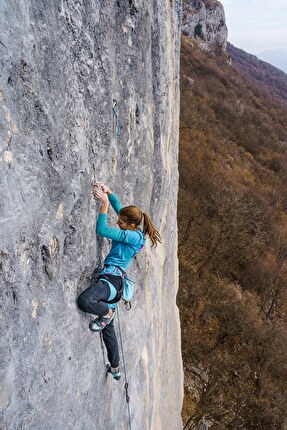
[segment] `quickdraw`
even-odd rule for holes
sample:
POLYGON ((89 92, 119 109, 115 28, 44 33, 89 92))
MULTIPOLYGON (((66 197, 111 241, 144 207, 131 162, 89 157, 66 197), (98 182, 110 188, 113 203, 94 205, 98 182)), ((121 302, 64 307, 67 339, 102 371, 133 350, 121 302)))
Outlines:
POLYGON ((117 100, 113 99, 113 106, 112 110, 115 117, 115 128, 116 134, 119 138, 120 134, 120 128, 118 120, 118 113, 117 104, 117 100))

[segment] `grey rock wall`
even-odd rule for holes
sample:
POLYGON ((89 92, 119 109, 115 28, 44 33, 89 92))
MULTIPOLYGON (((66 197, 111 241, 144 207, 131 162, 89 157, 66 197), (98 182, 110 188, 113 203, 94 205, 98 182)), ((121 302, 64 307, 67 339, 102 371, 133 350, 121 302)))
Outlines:
POLYGON ((202 27, 202 33, 201 38, 210 44, 210 45, 218 47, 224 51, 226 50, 228 32, 226 22, 224 9, 221 3, 216 0, 189 0, 184 3, 182 29, 183 33, 191 37, 195 37, 195 28, 199 23, 202 27))
MULTIPOLYGON (((163 243, 154 250, 148 245, 132 265, 129 275, 137 280, 137 289, 130 314, 120 307, 120 314, 131 403, 132 429, 181 429, 182 425, 180 416, 183 391, 179 317, 175 301, 178 285, 176 210, 178 179, 177 162, 179 102, 179 56, 181 7, 180 0, 45 0, 4 1, 0 3, 0 195, 1 353, 0 357, 1 379, 1 429, 61 430, 72 429, 118 430, 128 428, 127 406, 125 402, 123 381, 117 382, 105 377, 106 358, 101 348, 100 336, 87 330, 90 317, 77 310, 76 296, 91 283, 92 272, 101 266, 109 247, 107 240, 95 237, 95 223, 99 206, 92 200, 91 187, 95 179, 105 180, 120 197, 124 205, 134 203, 150 213, 162 235, 163 243), (121 136, 116 136, 112 100, 117 99, 121 136)), ((116 220, 110 212, 111 223, 116 220)))

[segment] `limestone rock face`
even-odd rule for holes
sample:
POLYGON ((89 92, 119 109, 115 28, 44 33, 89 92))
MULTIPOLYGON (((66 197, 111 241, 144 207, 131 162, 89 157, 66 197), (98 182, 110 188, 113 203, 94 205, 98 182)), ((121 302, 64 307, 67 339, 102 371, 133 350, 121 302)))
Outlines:
MULTIPOLYGON (((155 250, 148 245, 133 263, 128 274, 138 282, 132 310, 127 312, 119 305, 127 374, 129 381, 130 409, 133 429, 180 429, 183 379, 180 346, 180 324, 175 300, 178 284, 176 208, 178 181, 177 161, 179 102, 179 58, 181 7, 180 0, 112 0, 27 1, 13 2, 5 0, 0 3, 0 158, 1 202, 0 206, 1 340, 1 429, 18 430, 106 429, 117 430, 129 428, 124 392, 124 380, 118 382, 105 377, 106 356, 101 347, 100 335, 89 332, 88 325, 91 317, 78 310, 75 298, 90 284, 93 271, 101 266, 110 246, 107 240, 96 238, 95 224, 99 206, 92 198, 91 189, 94 179, 104 180, 119 196, 123 205, 135 203, 151 214, 154 223, 162 234, 162 243, 155 250), (117 102, 117 111, 112 111, 114 98, 117 102), (116 132, 116 123, 120 129, 120 137, 116 132)), ((114 226, 115 218, 110 210, 110 222, 114 226)))
POLYGON ((199 37, 210 44, 220 48, 225 51, 227 44, 227 37, 228 33, 226 24, 224 8, 220 2, 216 0, 189 0, 185 2, 184 1, 183 12, 182 32, 190 37, 199 37))

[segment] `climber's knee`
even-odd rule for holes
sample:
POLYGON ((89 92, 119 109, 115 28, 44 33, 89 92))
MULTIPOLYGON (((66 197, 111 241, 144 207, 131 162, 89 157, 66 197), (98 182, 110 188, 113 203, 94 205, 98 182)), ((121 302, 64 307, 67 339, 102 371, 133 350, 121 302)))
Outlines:
POLYGON ((82 311, 87 312, 90 307, 90 298, 89 294, 86 293, 86 291, 83 291, 79 296, 77 300, 77 301, 78 306, 82 311))
POLYGON ((106 315, 109 310, 107 304, 104 302, 109 299, 110 292, 110 288, 108 284, 104 281, 100 281, 83 291, 79 296, 77 300, 78 307, 84 312, 89 313, 96 315, 106 315))

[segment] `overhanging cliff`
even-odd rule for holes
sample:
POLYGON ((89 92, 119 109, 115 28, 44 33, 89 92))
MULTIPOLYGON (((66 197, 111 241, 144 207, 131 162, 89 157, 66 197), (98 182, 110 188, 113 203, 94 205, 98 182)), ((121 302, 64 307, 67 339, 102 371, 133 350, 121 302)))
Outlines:
POLYGON ((108 249, 108 241, 96 239, 95 224, 98 208, 91 196, 92 180, 103 179, 118 194, 124 205, 135 203, 150 213, 163 238, 163 244, 156 249, 147 248, 134 262, 129 274, 138 281, 131 314, 120 308, 126 363, 130 386, 132 429, 180 429, 183 380, 180 347, 180 332, 178 312, 175 302, 178 284, 176 208, 178 182, 177 159, 178 146, 180 1, 123 0, 113 1, 26 1, 15 3, 5 1, 0 4, 1 35, 0 40, 1 63, 0 82, 1 250, 1 425, 2 429, 105 429, 127 429, 127 414, 123 383, 105 379, 105 364, 99 336, 88 331, 89 316, 80 312, 75 304, 78 293, 88 286, 94 269, 101 266, 108 249), (117 100, 120 136, 116 135, 112 108, 113 99, 117 100))

